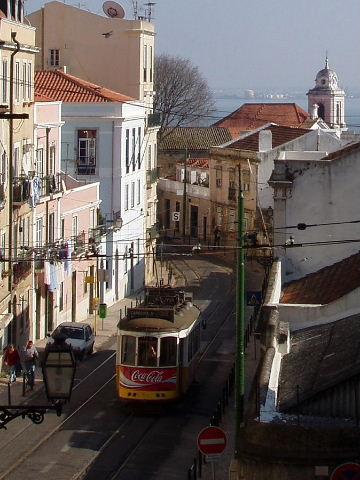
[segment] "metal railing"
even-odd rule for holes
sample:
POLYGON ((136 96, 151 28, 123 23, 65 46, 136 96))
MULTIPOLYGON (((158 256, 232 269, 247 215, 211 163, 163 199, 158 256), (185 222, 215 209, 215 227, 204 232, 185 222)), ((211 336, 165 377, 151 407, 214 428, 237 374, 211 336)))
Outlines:
POLYGON ((62 174, 58 173, 56 174, 40 177, 41 183, 40 197, 46 196, 48 196, 51 194, 60 193, 62 190, 62 186, 61 175, 62 174))

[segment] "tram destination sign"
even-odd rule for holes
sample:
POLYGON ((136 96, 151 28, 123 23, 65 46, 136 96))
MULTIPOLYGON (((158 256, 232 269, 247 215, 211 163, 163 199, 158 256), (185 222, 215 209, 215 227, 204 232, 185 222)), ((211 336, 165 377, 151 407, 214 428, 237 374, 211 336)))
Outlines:
POLYGON ((129 308, 127 311, 127 315, 129 320, 139 318, 158 318, 174 322, 174 308, 166 308, 144 307, 136 307, 134 308, 129 308))

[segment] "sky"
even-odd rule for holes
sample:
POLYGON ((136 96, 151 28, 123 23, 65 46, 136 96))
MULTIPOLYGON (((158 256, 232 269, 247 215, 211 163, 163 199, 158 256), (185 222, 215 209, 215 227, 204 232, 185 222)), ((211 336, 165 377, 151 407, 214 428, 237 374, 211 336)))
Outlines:
MULTIPOLYGON (((156 52, 187 57, 197 66, 212 88, 268 89, 281 88, 313 88, 316 74, 324 66, 326 51, 328 51, 329 65, 338 73, 340 85, 347 89, 360 91, 360 71, 359 38, 360 0, 196 0, 155 0, 154 21, 157 33, 156 52)), ((102 14, 102 0, 65 0, 70 4, 102 14)), ((26 0, 25 8, 29 13, 44 5, 44 0, 26 0)), ((119 0, 126 12, 126 18, 132 18, 132 0, 119 0)), ((145 3, 149 0, 139 0, 139 4, 145 3)))

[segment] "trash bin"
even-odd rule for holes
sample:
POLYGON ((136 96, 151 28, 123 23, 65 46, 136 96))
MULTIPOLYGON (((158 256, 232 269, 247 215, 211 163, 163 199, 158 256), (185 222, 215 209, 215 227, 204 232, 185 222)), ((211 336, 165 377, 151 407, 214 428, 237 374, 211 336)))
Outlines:
POLYGON ((99 308, 98 313, 99 311, 99 317, 102 319, 106 318, 107 314, 107 304, 105 303, 101 303, 100 305, 99 303, 99 308))

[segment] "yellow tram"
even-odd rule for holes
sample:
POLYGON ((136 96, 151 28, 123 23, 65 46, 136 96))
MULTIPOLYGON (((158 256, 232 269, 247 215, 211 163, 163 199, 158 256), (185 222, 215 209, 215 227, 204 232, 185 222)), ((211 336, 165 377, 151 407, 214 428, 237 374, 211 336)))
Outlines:
POLYGON ((160 288, 146 288, 144 302, 133 308, 128 309, 125 317, 120 320, 118 326, 118 337, 116 363, 117 390, 120 399, 129 402, 158 402, 176 400, 186 391, 193 380, 200 352, 200 333, 201 329, 200 310, 192 301, 192 295, 178 288, 162 287, 160 288))

